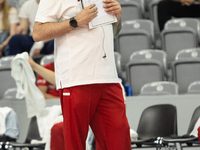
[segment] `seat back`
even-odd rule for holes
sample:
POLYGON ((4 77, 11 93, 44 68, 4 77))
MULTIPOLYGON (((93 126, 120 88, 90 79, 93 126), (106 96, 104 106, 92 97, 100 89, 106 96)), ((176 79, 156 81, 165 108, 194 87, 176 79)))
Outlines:
POLYGON ((151 1, 148 5, 148 7, 150 15, 150 20, 152 20, 154 22, 155 26, 155 34, 158 35, 159 35, 160 31, 158 23, 157 6, 159 2, 160 1, 162 0, 151 0, 151 1))
POLYGON ((7 89, 16 87, 16 85, 15 81, 11 75, 11 68, 9 67, 0 67, 0 97, 1 99, 4 95, 4 94, 7 89))
MULTIPOLYGON (((6 90, 4 94, 3 99, 13 99, 13 100, 17 99, 16 96, 17 92, 17 88, 16 87, 14 88, 10 88, 6 90)), ((21 98, 24 100, 25 98, 26 97, 21 98)))
POLYGON ((52 54, 47 54, 49 55, 44 55, 41 60, 40 62, 40 66, 41 64, 42 66, 46 64, 50 63, 54 61, 54 55, 52 54))
POLYGON ((168 28, 163 30, 161 34, 162 49, 166 51, 167 55, 167 61, 170 66, 175 59, 176 53, 181 50, 184 49, 186 49, 196 47, 198 46, 197 35, 194 29, 188 27, 184 27, 180 28, 181 27, 178 27, 174 28, 168 28))
POLYGON ((40 136, 38 127, 37 123, 37 119, 35 115, 34 117, 32 117, 29 125, 28 132, 26 138, 25 143, 29 143, 32 142, 30 141, 34 139, 37 140, 42 140, 42 138, 40 136))
POLYGON ((177 135, 177 112, 176 107, 170 104, 162 104, 160 105, 155 105, 148 107, 142 112, 138 126, 137 131, 137 132, 139 136, 138 138, 141 139, 149 138, 166 137, 170 137, 170 135, 175 134, 177 135))
POLYGON ((11 67, 11 62, 15 56, 7 56, 5 57, 1 57, 0 60, 0 67, 11 67))
POLYGON ((166 52, 162 50, 150 49, 147 49, 138 51, 132 53, 130 57, 130 60, 135 59, 153 59, 157 60, 163 65, 164 69, 167 69, 167 65, 166 61, 167 57, 166 52))
POLYGON ((135 30, 129 29, 123 29, 125 30, 121 30, 121 31, 118 35, 115 40, 116 44, 116 51, 120 53, 122 58, 122 70, 125 70, 125 65, 128 63, 130 55, 134 52, 139 50, 146 49, 151 49, 152 43, 151 39, 151 35, 147 31, 140 29, 133 29, 135 30))
POLYGON ((187 93, 194 94, 200 94, 200 81, 195 81, 189 84, 191 85, 188 86, 187 93))
POLYGON ((139 5, 141 9, 143 17, 144 17, 145 9, 145 1, 147 0, 131 0, 137 2, 139 5))
POLYGON ((177 60, 189 58, 195 58, 200 57, 200 48, 188 48, 190 49, 186 49, 178 51, 178 53, 176 55, 175 59, 177 60))
POLYGON ((141 90, 140 91, 140 95, 173 95, 171 94, 176 95, 178 94, 178 85, 176 83, 167 81, 158 81, 156 82, 148 83, 142 86, 141 90))
POLYGON ((138 95, 140 92, 141 87, 145 84, 148 83, 156 81, 163 81, 164 79, 164 70, 162 65, 159 61, 152 59, 136 59, 129 61, 126 66, 126 70, 127 80, 130 86, 132 87, 133 95, 138 95))
POLYGON ((172 73, 173 81, 177 83, 179 86, 179 93, 187 93, 188 86, 193 82, 195 81, 199 81, 200 79, 200 59, 198 58, 190 58, 192 59, 187 58, 185 59, 175 60, 172 64, 172 73))
POLYGON ((138 2, 132 1, 120 1, 121 8, 122 12, 122 19, 121 17, 122 22, 124 21, 138 19, 142 18, 142 10, 140 4, 136 3, 138 2))
POLYGON ((180 28, 185 27, 190 27, 197 33, 198 37, 198 41, 200 41, 200 21, 196 18, 175 18, 177 19, 172 19, 166 22, 164 29, 165 27, 165 29, 169 28, 173 28, 180 27, 180 28))
POLYGON ((149 32, 149 33, 151 36, 153 44, 155 39, 154 31, 155 33, 154 29, 154 25, 153 21, 145 19, 138 19, 134 20, 131 20, 122 22, 122 29, 142 29, 148 32, 149 32))

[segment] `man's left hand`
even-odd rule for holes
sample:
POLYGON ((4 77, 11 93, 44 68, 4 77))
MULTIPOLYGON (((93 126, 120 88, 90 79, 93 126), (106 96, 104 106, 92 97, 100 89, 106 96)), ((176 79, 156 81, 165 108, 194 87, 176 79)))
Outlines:
POLYGON ((113 0, 103 0, 104 4, 105 3, 103 7, 105 8, 105 12, 107 12, 109 14, 114 14, 118 20, 119 19, 120 19, 122 14, 121 11, 121 6, 117 1, 113 0))

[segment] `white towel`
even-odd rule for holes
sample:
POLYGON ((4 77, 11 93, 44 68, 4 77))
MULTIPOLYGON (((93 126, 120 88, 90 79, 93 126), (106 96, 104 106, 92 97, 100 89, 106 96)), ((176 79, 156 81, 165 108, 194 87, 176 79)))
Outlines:
POLYGON ((131 141, 136 141, 138 139, 138 135, 136 131, 132 129, 130 129, 130 135, 131 141))
POLYGON ((28 116, 29 118, 39 114, 44 108, 46 104, 45 99, 42 93, 38 88, 35 83, 36 79, 32 69, 28 62, 29 57, 27 52, 23 52, 22 54, 17 54, 11 63, 11 74, 14 79, 15 79, 17 87, 17 93, 16 98, 20 99, 21 98, 25 96, 27 111, 28 116))
POLYGON ((61 107, 60 105, 56 105, 49 107, 45 107, 41 112, 38 116, 37 114, 37 121, 40 135, 42 139, 42 141, 45 141, 46 142, 49 136, 51 128, 55 122, 55 119, 62 114, 61 107))
POLYGON ((192 132, 189 134, 194 136, 197 137, 198 137, 198 128, 200 125, 200 116, 196 123, 194 127, 192 132))
POLYGON ((5 134, 6 130, 6 121, 5 123, 6 119, 6 118, 8 114, 12 109, 8 107, 0 107, 0 135, 1 135, 5 134))
MULTIPOLYGON (((51 138, 51 134, 50 131, 48 135, 47 133, 46 139, 45 150, 50 150, 50 144, 51 138)), ((63 122, 63 116, 61 115, 57 117, 54 121, 54 123, 53 123, 51 128, 52 128, 54 124, 61 122, 63 122)))

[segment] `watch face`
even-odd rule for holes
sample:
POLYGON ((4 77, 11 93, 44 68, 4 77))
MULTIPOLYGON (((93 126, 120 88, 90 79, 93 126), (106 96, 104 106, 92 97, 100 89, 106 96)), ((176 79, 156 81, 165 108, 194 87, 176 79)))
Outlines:
POLYGON ((77 22, 73 17, 70 21, 70 25, 73 27, 77 27, 77 22))

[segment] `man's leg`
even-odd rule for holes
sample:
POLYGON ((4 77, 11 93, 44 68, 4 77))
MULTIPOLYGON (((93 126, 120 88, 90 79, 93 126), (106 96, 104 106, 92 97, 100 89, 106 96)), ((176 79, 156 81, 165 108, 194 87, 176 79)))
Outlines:
POLYGON ((92 85, 83 85, 81 86, 77 86, 60 90, 60 96, 62 109, 63 117, 64 128, 64 132, 65 150, 85 150, 86 146, 86 140, 88 132, 89 126, 89 121, 91 117, 92 119, 93 113, 94 113, 100 97, 100 89, 96 88, 92 85))
POLYGON ((63 129, 63 122, 59 122, 61 123, 56 123, 51 129, 51 139, 50 144, 51 150, 65 150, 64 144, 63 129))
POLYGON ((158 8, 157 12, 158 16, 158 20, 160 31, 162 31, 164 27, 165 23, 173 17, 177 18, 190 17, 194 18, 199 17, 200 17, 200 13, 199 8, 200 10, 200 5, 182 6, 183 5, 179 2, 174 2, 170 0, 163 0, 158 3, 158 8))
POLYGON ((130 129, 126 115, 125 109, 125 105, 121 86, 118 84, 107 84, 107 85, 102 92, 100 101, 99 102, 90 124, 95 136, 95 138, 98 142, 100 146, 101 150, 131 150, 130 129))
POLYGON ((8 51, 8 55, 15 55, 19 53, 21 53, 25 51, 29 52, 34 42, 33 38, 31 36, 27 35, 15 35, 10 39, 9 43, 9 47, 7 51, 8 51))

